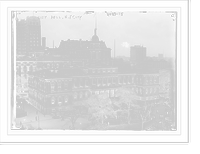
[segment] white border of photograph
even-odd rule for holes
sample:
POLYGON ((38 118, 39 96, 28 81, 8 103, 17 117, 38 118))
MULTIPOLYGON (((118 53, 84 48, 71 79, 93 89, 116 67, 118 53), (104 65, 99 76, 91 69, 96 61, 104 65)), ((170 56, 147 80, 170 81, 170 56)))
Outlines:
POLYGON ((59 3, 56 1, 34 1, 30 2, 20 1, 22 2, 16 1, 1 2, 0 8, 1 30, 1 61, 1 82, 0 127, 0 143, 50 143, 54 144, 65 143, 132 143, 136 144, 139 143, 189 143, 189 69, 189 58, 189 41, 188 30, 189 4, 186 0, 184 1, 131 1, 94 1, 75 1, 71 2, 61 1, 59 3), (10 111, 11 86, 11 11, 23 10, 34 11, 39 10, 52 11, 64 10, 71 11, 85 11, 89 10, 100 11, 110 10, 111 11, 144 11, 173 11, 177 12, 177 127, 177 131, 83 131, 39 130, 35 131, 29 130, 10 130, 11 110, 10 111))

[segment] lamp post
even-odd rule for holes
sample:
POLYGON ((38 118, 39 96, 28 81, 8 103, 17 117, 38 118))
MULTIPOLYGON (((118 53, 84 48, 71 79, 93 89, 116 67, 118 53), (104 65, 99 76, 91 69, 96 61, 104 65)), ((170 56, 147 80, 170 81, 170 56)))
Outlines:
POLYGON ((38 129, 40 129, 40 121, 39 116, 39 112, 37 110, 37 114, 36 118, 37 116, 38 125, 38 129))

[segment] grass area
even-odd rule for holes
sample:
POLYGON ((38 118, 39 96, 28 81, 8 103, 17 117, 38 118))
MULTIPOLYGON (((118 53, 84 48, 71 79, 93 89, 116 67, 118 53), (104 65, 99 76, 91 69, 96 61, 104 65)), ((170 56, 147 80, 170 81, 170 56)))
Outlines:
POLYGON ((142 123, 140 122, 136 123, 129 124, 115 125, 110 125, 108 128, 108 130, 142 130, 142 123))
POLYGON ((18 118, 26 116, 26 115, 18 106, 16 109, 16 118, 18 118))

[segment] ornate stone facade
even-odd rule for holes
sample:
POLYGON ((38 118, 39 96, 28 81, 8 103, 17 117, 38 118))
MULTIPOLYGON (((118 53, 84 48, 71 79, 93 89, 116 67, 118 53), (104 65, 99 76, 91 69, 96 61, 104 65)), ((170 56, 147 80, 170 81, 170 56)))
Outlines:
POLYGON ((138 100, 152 100, 158 97, 159 91, 159 76, 158 72, 136 72, 134 71, 125 73, 118 71, 118 67, 110 66, 84 66, 82 67, 63 68, 57 69, 44 69, 39 71, 33 72, 29 72, 28 75, 29 99, 31 104, 37 108, 42 112, 46 114, 52 112, 61 110, 65 110, 69 104, 75 104, 86 99, 93 94, 99 94, 107 91, 109 97, 114 97, 117 89, 122 86, 128 87, 135 91, 138 100))

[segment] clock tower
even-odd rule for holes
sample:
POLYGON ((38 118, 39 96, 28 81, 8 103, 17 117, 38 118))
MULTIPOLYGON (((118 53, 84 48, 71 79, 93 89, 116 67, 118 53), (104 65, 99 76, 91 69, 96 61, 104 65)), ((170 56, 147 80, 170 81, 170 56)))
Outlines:
POLYGON ((100 42, 98 37, 96 33, 97 31, 96 27, 94 31, 94 36, 92 37, 92 41, 90 43, 90 52, 91 60, 94 62, 101 62, 101 51, 100 42))

